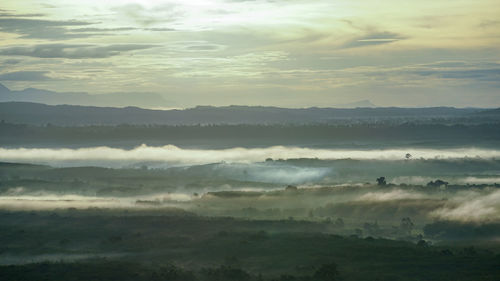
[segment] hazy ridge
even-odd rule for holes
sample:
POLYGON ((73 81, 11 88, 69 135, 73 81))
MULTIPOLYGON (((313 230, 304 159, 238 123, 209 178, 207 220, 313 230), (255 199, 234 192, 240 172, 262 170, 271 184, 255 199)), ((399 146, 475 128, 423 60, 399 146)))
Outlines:
POLYGON ((400 122, 415 120, 465 119, 475 121, 485 121, 498 120, 499 116, 495 114, 487 114, 477 115, 476 113, 493 111, 488 109, 441 107, 412 108, 385 107, 343 108, 286 108, 255 106, 228 106, 224 107, 202 106, 181 110, 153 110, 134 107, 127 107, 123 108, 67 105, 48 105, 35 103, 17 102, 2 102, 0 106, 0 119, 8 122, 41 125, 49 123, 56 125, 72 126, 93 125, 144 124, 171 125, 222 124, 300 124, 323 123, 373 123, 390 120, 400 122))

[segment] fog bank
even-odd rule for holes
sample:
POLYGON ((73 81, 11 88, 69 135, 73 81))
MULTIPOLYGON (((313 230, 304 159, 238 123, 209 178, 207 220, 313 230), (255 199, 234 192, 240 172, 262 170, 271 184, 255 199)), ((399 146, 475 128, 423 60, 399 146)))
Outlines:
POLYGON ((119 162, 123 165, 133 162, 152 161, 179 164, 202 164, 220 162, 234 162, 247 163, 263 161, 268 158, 279 159, 313 158, 322 159, 344 159, 349 158, 363 160, 403 160, 408 152, 412 158, 427 159, 449 159, 472 158, 492 159, 500 158, 500 150, 492 149, 463 148, 455 149, 412 149, 355 150, 321 149, 294 147, 276 146, 262 148, 236 148, 216 150, 210 149, 184 149, 171 145, 167 145, 158 147, 142 145, 129 150, 107 147, 93 147, 73 149, 31 148, 0 148, 0 161, 43 163, 59 165, 97 165, 112 166, 119 162))

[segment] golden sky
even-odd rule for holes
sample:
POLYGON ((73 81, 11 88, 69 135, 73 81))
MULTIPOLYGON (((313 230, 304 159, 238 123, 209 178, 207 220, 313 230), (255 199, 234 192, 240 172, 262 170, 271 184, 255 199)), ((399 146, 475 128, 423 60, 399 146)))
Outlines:
POLYGON ((500 107, 500 2, 496 0, 463 0, 377 1, 359 0, 341 1, 269 0, 119 1, 2 0, 0 4, 0 82, 13 90, 31 87, 61 92, 87 92, 91 94, 116 93, 155 93, 161 95, 171 107, 189 107, 197 105, 224 105, 237 104, 291 107, 330 106, 361 100, 369 100, 379 106, 457 106, 500 107))

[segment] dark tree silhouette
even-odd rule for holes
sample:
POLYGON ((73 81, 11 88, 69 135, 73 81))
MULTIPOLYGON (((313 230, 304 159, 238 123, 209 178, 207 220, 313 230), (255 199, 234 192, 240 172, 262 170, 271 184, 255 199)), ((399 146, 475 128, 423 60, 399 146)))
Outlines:
POLYGON ((406 218, 402 218, 400 226, 401 230, 405 232, 406 234, 411 235, 411 232, 414 226, 414 225, 412 221, 409 217, 404 217, 406 218))
POLYGON ((426 248, 429 247, 429 243, 426 241, 422 239, 418 241, 417 244, 418 247, 426 248))
POLYGON ((346 225, 345 224, 342 218, 338 218, 335 222, 335 226, 341 228, 342 228, 346 225))
POLYGON ((445 181, 438 179, 434 181, 429 181, 431 182, 427 183, 427 187, 436 187, 447 186, 449 183, 445 181))
POLYGON ((385 177, 380 177, 376 179, 378 185, 381 186, 385 186, 387 184, 386 181, 385 177))

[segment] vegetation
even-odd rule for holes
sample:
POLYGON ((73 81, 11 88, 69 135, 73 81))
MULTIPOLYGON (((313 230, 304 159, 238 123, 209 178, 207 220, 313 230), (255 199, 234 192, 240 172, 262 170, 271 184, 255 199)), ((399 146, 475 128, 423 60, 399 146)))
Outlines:
POLYGON ((194 216, 180 216, 173 213, 150 215, 134 212, 74 211, 53 213, 8 212, 0 215, 3 227, 0 233, 1 241, 2 263, 6 264, 9 256, 11 265, 0 266, 0 280, 117 280, 232 280, 306 280, 310 281, 326 280, 498 280, 500 257, 498 249, 490 246, 472 247, 468 245, 455 246, 451 245, 433 246, 429 243, 400 241, 370 237, 344 236, 328 234, 320 224, 303 221, 272 221, 240 220, 229 218, 206 218, 194 216), (34 262, 38 257, 52 258, 53 262, 34 262))

